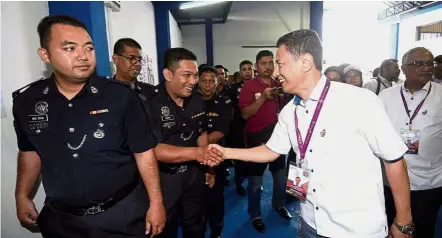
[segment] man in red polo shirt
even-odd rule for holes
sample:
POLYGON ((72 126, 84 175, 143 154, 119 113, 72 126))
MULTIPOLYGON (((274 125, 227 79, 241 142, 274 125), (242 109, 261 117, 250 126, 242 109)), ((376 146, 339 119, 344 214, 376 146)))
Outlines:
MULTIPOLYGON (((274 68, 273 52, 267 50, 263 50, 258 53, 256 57, 256 68, 258 72, 258 77, 245 82, 240 94, 239 103, 242 117, 247 120, 246 124, 245 135, 246 146, 250 148, 265 144, 270 137, 278 120, 277 116, 279 111, 285 104, 284 97, 279 83, 271 78, 274 68)), ((248 187, 248 213, 252 220, 253 227, 260 232, 265 232, 265 226, 261 217, 261 194, 262 176, 268 164, 246 163, 245 168, 249 180, 248 187)), ((291 219, 290 213, 284 208, 285 188, 285 155, 281 157, 270 163, 270 170, 272 173, 274 186, 273 190, 272 207, 278 211, 283 218, 291 219)))

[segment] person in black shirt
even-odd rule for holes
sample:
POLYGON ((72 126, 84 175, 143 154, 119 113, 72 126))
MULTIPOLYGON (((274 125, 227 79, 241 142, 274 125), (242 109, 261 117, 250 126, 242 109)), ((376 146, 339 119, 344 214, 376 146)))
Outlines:
POLYGON ((158 167, 153 148, 157 145, 148 123, 142 103, 131 90, 120 84, 95 75, 96 60, 93 43, 83 23, 69 16, 56 15, 43 18, 38 26, 41 47, 37 50, 41 59, 52 66, 54 74, 49 78, 37 81, 18 90, 13 93, 13 104, 14 124, 19 148, 16 193, 17 215, 20 221, 29 225, 38 224, 43 237, 144 237, 148 234, 154 236, 162 232, 165 222, 165 214, 159 180, 158 167), (40 173, 47 197, 43 208, 38 216, 30 195, 33 187, 40 173))
POLYGON ((142 57, 142 50, 141 46, 138 42, 133 39, 129 38, 121 38, 115 43, 114 48, 112 59, 116 67, 116 73, 112 79, 117 80, 128 83, 131 88, 140 93, 147 96, 153 93, 154 87, 153 85, 143 82, 136 80, 141 71, 141 67, 146 63, 146 59, 142 57))
POLYGON ((205 233, 205 192, 206 184, 212 185, 215 179, 208 169, 200 165, 209 160, 217 164, 221 163, 222 157, 210 158, 206 156, 209 141, 206 129, 206 115, 204 103, 201 95, 191 94, 198 81, 198 74, 196 60, 196 56, 188 50, 183 48, 172 48, 165 51, 164 62, 165 67, 163 71, 165 82, 158 85, 155 89, 155 94, 148 97, 144 104, 149 116, 149 122, 153 129, 154 134, 159 144, 154 148, 159 163, 161 184, 164 197, 164 203, 166 208, 167 220, 165 229, 160 237, 177 238, 178 219, 181 223, 184 238, 203 238, 205 233))
MULTIPOLYGON (((225 145, 225 138, 229 132, 229 126, 232 114, 231 100, 227 97, 216 93, 216 89, 217 81, 215 68, 208 66, 199 68, 199 88, 205 103, 207 122, 207 127, 209 142, 210 144, 217 143, 221 145, 225 145)), ((214 238, 220 237, 224 224, 224 181, 227 176, 225 162, 215 167, 216 179, 213 188, 206 188, 207 197, 206 201, 209 224, 211 229, 211 237, 214 238)))
MULTIPOLYGON (((247 122, 242 118, 240 109, 238 104, 239 98, 240 93, 245 81, 249 80, 253 78, 253 63, 248 60, 244 60, 239 64, 240 72, 240 81, 232 85, 228 92, 228 95, 232 102, 232 105, 234 109, 233 118, 230 124, 230 132, 228 136, 227 141, 228 146, 235 148, 246 148, 244 138, 244 129, 247 122)), ((235 171, 235 177, 236 191, 238 195, 242 196, 246 196, 246 191, 242 184, 244 180, 244 162, 240 161, 234 161, 235 171)))

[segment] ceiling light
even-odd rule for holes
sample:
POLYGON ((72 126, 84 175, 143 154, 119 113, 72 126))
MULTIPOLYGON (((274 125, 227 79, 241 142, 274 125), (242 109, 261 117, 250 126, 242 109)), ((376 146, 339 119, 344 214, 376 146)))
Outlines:
POLYGON ((194 2, 184 3, 179 6, 179 9, 184 10, 184 9, 188 9, 192 8, 205 6, 215 4, 215 3, 226 2, 224 1, 198 1, 194 2))

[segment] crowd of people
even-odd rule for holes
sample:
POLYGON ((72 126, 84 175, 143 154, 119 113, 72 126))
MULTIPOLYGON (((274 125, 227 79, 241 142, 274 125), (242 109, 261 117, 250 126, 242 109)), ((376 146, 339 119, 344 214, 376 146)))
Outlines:
POLYGON ((264 173, 268 166, 273 178, 272 206, 283 219, 292 220, 292 215, 284 206, 286 196, 293 196, 300 201, 301 220, 300 237, 404 237, 427 238, 434 237, 437 214, 442 204, 442 90, 442 56, 434 57, 430 51, 419 46, 405 53, 401 61, 390 59, 383 61, 372 79, 363 80, 361 69, 348 63, 322 70, 322 44, 317 34, 310 30, 297 30, 278 38, 276 55, 267 50, 259 51, 253 61, 246 59, 239 63, 239 71, 232 74, 222 65, 199 64, 195 54, 184 48, 170 48, 164 54, 163 82, 155 86, 136 80, 146 59, 142 58, 142 47, 135 39, 121 38, 114 45, 112 60, 116 67, 115 76, 106 78, 96 74, 96 61, 93 42, 83 23, 69 16, 57 15, 43 18, 37 27, 40 39, 39 57, 54 69, 51 77, 34 82, 14 92, 13 115, 19 150, 16 191, 17 217, 24 224, 38 226, 44 237, 154 237, 177 238, 179 225, 184 238, 204 238, 208 223, 211 237, 221 237, 224 224, 224 187, 229 185, 229 168, 234 167, 234 182, 238 196, 247 196, 250 221, 257 232, 267 232, 261 216, 261 193, 264 173), (31 196, 32 190, 40 174, 47 197, 43 209, 38 213, 31 196), (401 69, 405 79, 399 79, 401 69), (247 188, 242 185, 248 179, 247 188))

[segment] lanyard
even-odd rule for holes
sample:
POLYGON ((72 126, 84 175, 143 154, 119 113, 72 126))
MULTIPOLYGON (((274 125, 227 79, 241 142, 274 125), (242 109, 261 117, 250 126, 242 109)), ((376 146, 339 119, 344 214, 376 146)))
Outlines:
POLYGON ((304 160, 306 151, 308 147, 310 141, 317 121, 323 105, 327 94, 329 90, 331 84, 329 80, 326 80, 326 83, 321 94, 311 121, 307 133, 305 141, 302 140, 302 136, 301 135, 298 124, 298 120, 296 110, 295 111, 294 115, 296 132, 298 145, 300 151, 300 155, 301 161, 304 160))
POLYGON ((431 91, 432 86, 430 82, 430 86, 428 91, 425 97, 419 104, 416 108, 414 112, 410 118, 410 111, 409 109, 403 93, 403 87, 401 87, 401 91, 400 91, 404 107, 407 114, 409 118, 409 128, 411 129, 413 119, 414 119, 420 110, 423 105, 424 102, 430 93, 431 91))

